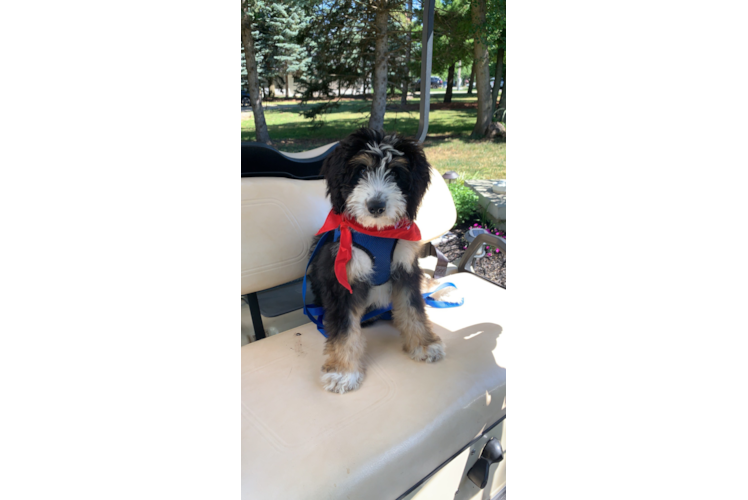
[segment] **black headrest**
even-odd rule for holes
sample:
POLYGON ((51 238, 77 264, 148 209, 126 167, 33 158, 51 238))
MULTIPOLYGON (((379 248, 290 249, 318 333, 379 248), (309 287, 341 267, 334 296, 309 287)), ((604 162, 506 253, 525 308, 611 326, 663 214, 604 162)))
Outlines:
POLYGON ((242 142, 241 147, 241 177, 284 177, 307 180, 316 179, 321 179, 320 170, 324 160, 337 145, 336 143, 318 155, 311 158, 293 158, 266 144, 255 142, 242 142))

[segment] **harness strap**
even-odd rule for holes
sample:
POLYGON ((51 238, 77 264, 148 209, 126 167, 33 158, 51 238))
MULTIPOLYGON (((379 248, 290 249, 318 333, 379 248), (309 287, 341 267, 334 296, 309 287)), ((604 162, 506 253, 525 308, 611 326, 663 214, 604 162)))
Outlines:
POLYGON ((429 250, 431 255, 435 256, 437 259, 437 264, 435 268, 434 274, 433 278, 438 279, 443 278, 446 274, 447 269, 449 261, 439 249, 431 241, 429 250))
POLYGON ((303 311, 306 316, 316 325, 318 330, 326 336, 324 333, 323 325, 324 307, 313 305, 307 306, 306 301, 306 287, 308 271, 309 266, 321 247, 328 238, 332 231, 330 231, 321 236, 306 266, 302 287, 303 311))
MULTIPOLYGON (((327 339, 327 335, 324 329, 324 316, 325 308, 314 304, 306 305, 306 283, 308 270, 309 266, 320 248, 325 243, 331 232, 329 232, 320 238, 307 264, 303 281, 302 296, 304 305, 303 310, 304 314, 315 324, 319 332, 327 339)), ((435 293, 447 287, 458 288, 451 282, 441 283, 435 290, 422 294, 427 305, 436 308, 447 308, 458 307, 464 304, 464 298, 461 298, 459 303, 440 301, 430 297, 435 293)), ((392 303, 387 306, 377 309, 368 313, 363 316, 361 322, 365 322, 375 317, 382 315, 382 319, 391 320, 392 303)))

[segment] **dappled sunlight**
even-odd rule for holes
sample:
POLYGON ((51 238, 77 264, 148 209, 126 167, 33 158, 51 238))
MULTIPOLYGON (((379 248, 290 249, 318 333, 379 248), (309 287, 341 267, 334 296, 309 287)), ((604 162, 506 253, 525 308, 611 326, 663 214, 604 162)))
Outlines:
MULTIPOLYGON (((429 135, 423 146, 430 163, 442 174, 450 170, 456 171, 461 179, 506 179, 506 143, 493 141, 476 141, 468 139, 475 122, 475 110, 437 110, 430 113, 429 135)), ((335 112, 323 117, 325 124, 319 128, 309 120, 303 118, 299 113, 302 108, 298 106, 268 109, 265 114, 271 139, 278 149, 288 152, 298 152, 305 151, 340 140, 359 127, 368 125, 367 101, 345 102, 335 112)), ((413 134, 417 131, 419 117, 417 112, 398 111, 385 114, 385 128, 389 131, 393 130, 405 135, 413 134)), ((241 141, 254 141, 254 123, 251 113, 243 113, 241 123, 241 141)))
POLYGON ((465 340, 468 340, 479 335, 483 333, 483 331, 480 331, 473 334, 467 335, 469 336, 464 337, 465 340))
MULTIPOLYGON (((505 145, 497 141, 475 140, 469 138, 475 124, 477 110, 473 108, 458 109, 432 109, 429 115, 429 132, 423 147, 429 162, 442 174, 450 170, 456 171, 461 180, 480 179, 505 179, 505 145)), ((330 113, 320 116, 317 123, 303 117, 300 112, 311 108, 317 102, 310 102, 305 105, 289 105, 287 101, 266 102, 265 118, 273 145, 282 151, 293 153, 309 150, 341 140, 357 128, 368 125, 371 101, 360 99, 342 101, 340 106, 330 113)), ((400 109, 398 99, 389 102, 395 109, 388 110, 384 117, 384 126, 387 131, 395 131, 403 135, 413 135, 418 128, 419 114, 417 110, 400 109)), ((255 141, 255 125, 251 113, 243 112, 241 123, 241 141, 255 141)), ((452 100, 459 103, 475 102, 476 95, 455 94, 452 100)), ((419 103, 418 98, 408 100, 408 108, 419 103)), ((431 102, 438 105, 441 100, 440 96, 431 102)))
MULTIPOLYGON (((428 135, 423 147, 429 161, 441 174, 451 170, 456 171, 460 180, 481 179, 506 179, 506 142, 487 140, 473 140, 469 138, 476 121, 477 108, 433 109, 440 106, 443 98, 443 91, 436 91, 432 94, 428 135)), ((371 101, 362 99, 343 100, 333 112, 321 116, 316 123, 303 117, 300 113, 319 103, 310 102, 303 106, 297 101, 284 100, 266 101, 265 116, 270 137, 275 147, 284 152, 302 152, 340 140, 359 127, 368 125, 371 101)), ((419 124, 418 98, 410 98, 406 110, 400 107, 398 99, 388 99, 388 109, 384 117, 384 126, 387 131, 395 131, 405 136, 415 134, 419 124)), ((255 127, 251 112, 244 111, 241 120, 241 141, 255 141, 255 127)), ((459 104, 476 103, 477 94, 454 93, 453 102, 459 104)))

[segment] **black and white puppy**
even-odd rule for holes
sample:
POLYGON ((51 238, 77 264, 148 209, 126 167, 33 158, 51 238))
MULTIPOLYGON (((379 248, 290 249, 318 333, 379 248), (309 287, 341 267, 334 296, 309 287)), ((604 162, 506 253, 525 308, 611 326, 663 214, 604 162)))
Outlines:
MULTIPOLYGON (((398 239, 391 254, 390 279, 379 286, 372 284, 373 262, 370 253, 354 244, 351 259, 347 265, 347 276, 353 293, 339 283, 333 270, 339 244, 330 237, 316 255, 310 267, 309 278, 318 303, 325 308, 324 326, 328 336, 325 346, 326 361, 322 368, 322 382, 326 390, 342 394, 359 388, 364 378, 364 368, 362 364, 365 342, 361 327, 361 318, 368 312, 391 303, 394 326, 401 332, 404 350, 416 361, 436 362, 446 356, 441 338, 434 334, 425 313, 425 304, 421 292, 423 276, 417 260, 421 242, 398 239)), ((335 213, 346 215, 368 229, 379 229, 414 220, 430 181, 430 168, 422 148, 417 142, 366 128, 361 128, 343 140, 323 164, 321 172, 327 182, 327 191, 335 213)))

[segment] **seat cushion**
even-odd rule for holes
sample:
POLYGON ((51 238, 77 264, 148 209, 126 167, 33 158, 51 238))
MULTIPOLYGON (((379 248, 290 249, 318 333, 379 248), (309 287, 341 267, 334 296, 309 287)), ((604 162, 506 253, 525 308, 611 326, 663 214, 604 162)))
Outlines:
POLYGON ((474 275, 462 273, 447 277, 466 296, 464 306, 451 309, 426 309, 435 331, 446 343, 446 358, 434 364, 413 361, 403 352, 398 332, 389 321, 379 321, 363 330, 368 343, 365 356, 366 377, 360 389, 343 395, 325 392, 320 381, 324 338, 311 323, 242 347, 242 495, 244 499, 269 498, 318 499, 350 498, 379 500, 397 498, 505 415, 506 374, 501 342, 506 306, 506 291, 474 275))

